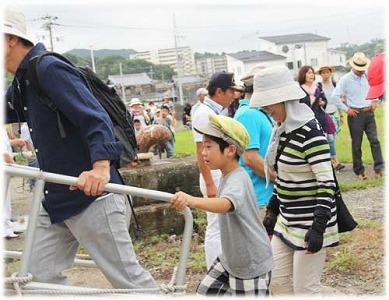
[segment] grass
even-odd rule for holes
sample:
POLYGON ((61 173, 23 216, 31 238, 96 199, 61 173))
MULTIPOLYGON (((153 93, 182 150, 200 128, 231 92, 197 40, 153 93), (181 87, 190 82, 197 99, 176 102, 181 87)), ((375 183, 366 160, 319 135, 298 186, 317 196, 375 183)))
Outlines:
POLYGON ((375 178, 364 180, 365 181, 356 180, 352 182, 347 182, 339 181, 340 191, 344 192, 357 189, 364 189, 383 185, 385 183, 384 178, 380 177, 382 178, 375 178))
POLYGON ((333 273, 342 273, 347 275, 351 274, 361 276, 365 272, 369 272, 369 268, 373 268, 373 264, 377 264, 380 269, 374 270, 381 274, 383 270, 382 264, 384 251, 383 244, 383 226, 382 222, 368 219, 358 219, 358 225, 356 229, 351 232, 343 233, 339 235, 340 239, 340 243, 338 247, 332 248, 328 248, 328 253, 326 267, 325 266, 326 272, 333 273))
MULTIPOLYGON (((348 163, 352 163, 351 140, 349 129, 347 123, 347 118, 345 115, 344 119, 344 123, 339 134, 336 139, 336 145, 337 157, 341 162, 348 163)), ((385 153, 384 130, 384 106, 379 106, 375 112, 375 116, 377 127, 378 138, 381 144, 382 153, 385 153)), ((373 160, 370 149, 370 145, 365 134, 364 135, 362 145, 362 159, 364 163, 371 164, 373 163, 373 160)))
POLYGON ((192 130, 188 129, 183 129, 175 133, 175 137, 174 150, 176 154, 181 155, 195 155, 195 144, 193 140, 192 130))

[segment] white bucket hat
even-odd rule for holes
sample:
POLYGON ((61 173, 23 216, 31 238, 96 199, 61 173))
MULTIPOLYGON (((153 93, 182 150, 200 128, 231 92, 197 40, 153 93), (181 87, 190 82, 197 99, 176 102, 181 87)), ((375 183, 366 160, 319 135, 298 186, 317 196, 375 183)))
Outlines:
POLYGON ((131 107, 138 104, 142 105, 142 102, 138 99, 140 98, 132 98, 130 102, 129 107, 131 107))
POLYGON ((289 69, 285 66, 273 66, 258 71, 254 78, 254 90, 250 102, 250 107, 261 107, 286 101, 304 98, 306 95, 297 82, 295 82, 289 69))
POLYGON ((3 33, 13 35, 21 38, 27 40, 33 44, 35 44, 34 39, 28 34, 27 29, 25 17, 23 13, 15 11, 6 8, 5 15, 3 26, 3 33))
POLYGON ((368 68, 370 63, 370 59, 367 58, 364 53, 360 52, 356 52, 353 56, 349 61, 350 64, 352 68, 358 71, 366 71, 368 68))
POLYGON ((198 90, 197 88, 196 95, 196 96, 203 95, 208 95, 208 90, 207 90, 204 88, 199 88, 198 90))

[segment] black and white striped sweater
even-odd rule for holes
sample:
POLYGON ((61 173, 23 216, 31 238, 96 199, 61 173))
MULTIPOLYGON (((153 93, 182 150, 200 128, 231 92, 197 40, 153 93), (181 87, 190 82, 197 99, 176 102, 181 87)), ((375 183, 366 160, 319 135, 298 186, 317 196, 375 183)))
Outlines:
MULTIPOLYGON (((336 209, 334 197, 335 187, 328 142, 319 125, 316 118, 303 126, 293 131, 292 136, 283 149, 279 157, 277 164, 278 173, 277 174, 275 193, 280 203, 280 211, 274 231, 274 234, 278 236, 287 244, 295 250, 300 250, 304 249, 304 238, 307 231, 312 224, 314 217, 313 213, 316 208, 320 207, 331 212, 331 217, 327 224, 326 230, 324 234, 323 247, 334 246, 339 242, 336 218, 336 209)), ((280 138, 280 144, 285 143, 287 134, 283 133, 280 138)))

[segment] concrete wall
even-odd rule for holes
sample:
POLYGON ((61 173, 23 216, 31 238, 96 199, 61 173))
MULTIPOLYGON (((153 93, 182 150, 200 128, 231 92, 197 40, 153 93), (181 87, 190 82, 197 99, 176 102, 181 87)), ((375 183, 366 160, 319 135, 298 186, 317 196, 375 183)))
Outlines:
MULTIPOLYGON (((172 193, 180 190, 195 196, 200 196, 199 183, 199 173, 196 159, 192 157, 176 159, 156 160, 153 165, 134 169, 122 169, 120 170, 124 180, 127 185, 172 193)), ((183 215, 170 207, 170 203, 135 197, 133 198, 137 218, 146 236, 165 233, 166 234, 182 234, 184 226, 184 220, 183 215)), ((132 233, 134 227, 132 226, 132 233)))

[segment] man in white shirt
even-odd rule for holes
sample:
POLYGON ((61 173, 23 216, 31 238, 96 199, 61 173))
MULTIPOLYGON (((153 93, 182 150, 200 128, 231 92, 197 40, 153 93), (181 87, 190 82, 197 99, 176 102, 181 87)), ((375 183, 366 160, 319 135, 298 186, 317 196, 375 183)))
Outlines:
MULTIPOLYGON (((192 128, 201 127, 208 124, 209 121, 208 116, 222 114, 223 110, 229 106, 231 102, 235 86, 233 78, 233 73, 221 72, 216 72, 211 78, 207 88, 209 96, 204 99, 203 103, 199 104, 195 111, 192 111, 192 128)), ((193 135, 196 146, 196 152, 200 174, 200 190, 205 198, 215 197, 219 183, 221 178, 221 174, 220 170, 210 170, 203 158, 202 154, 203 148, 203 136, 193 129, 193 135)), ((205 252, 207 267, 208 270, 221 252, 220 233, 217 214, 207 212, 207 226, 205 236, 205 252)))

